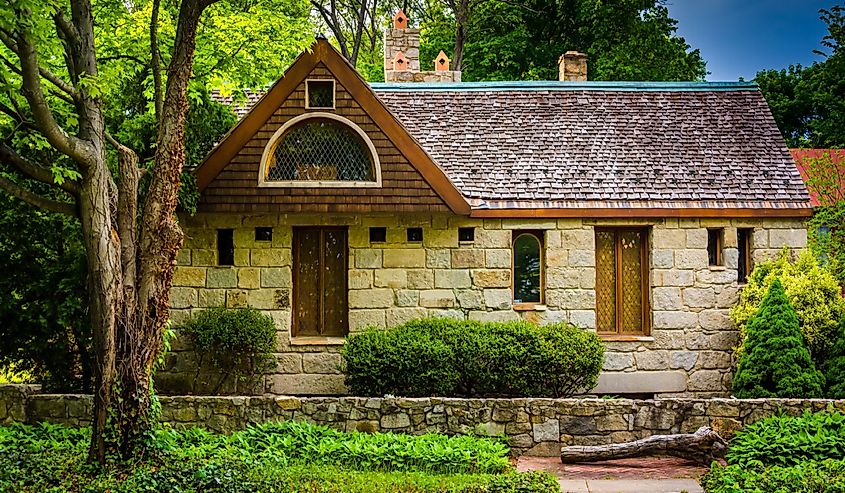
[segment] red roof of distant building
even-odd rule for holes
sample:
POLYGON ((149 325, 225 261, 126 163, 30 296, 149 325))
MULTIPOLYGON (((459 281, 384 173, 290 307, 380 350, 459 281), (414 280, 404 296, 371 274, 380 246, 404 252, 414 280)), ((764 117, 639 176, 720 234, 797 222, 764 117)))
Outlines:
MULTIPOLYGON (((794 148, 789 150, 806 185, 808 179, 806 167, 808 159, 815 159, 823 157, 827 154, 831 156, 833 163, 839 165, 836 167, 840 178, 839 183, 845 183, 845 149, 815 149, 794 148)), ((808 190, 811 199, 812 207, 820 206, 820 199, 815 190, 808 190)), ((838 199, 845 199, 845 191, 840 187, 838 199)))

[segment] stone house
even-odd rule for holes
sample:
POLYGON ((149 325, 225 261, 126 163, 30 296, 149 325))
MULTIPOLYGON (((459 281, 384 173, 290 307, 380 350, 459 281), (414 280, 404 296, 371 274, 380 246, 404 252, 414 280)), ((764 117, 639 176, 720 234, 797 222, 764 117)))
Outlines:
MULTIPOLYGON (((241 118, 195 171, 201 196, 197 215, 180 218, 186 234, 173 283, 172 318, 177 322, 193 311, 216 306, 252 306, 270 313, 278 325, 278 366, 258 390, 273 394, 333 394, 345 392, 339 350, 345 336, 368 326, 389 327, 417 317, 438 316, 497 321, 524 319, 539 323, 565 321, 599 333, 607 343, 606 365, 595 394, 724 396, 729 390, 732 347, 738 339, 727 313, 754 262, 786 247, 798 249, 806 246, 805 220, 811 211, 807 193, 760 90, 750 83, 631 83, 586 81, 586 56, 570 51, 560 58, 560 81, 463 83, 440 57, 435 72, 419 72, 419 31, 399 24, 385 33, 386 83, 367 84, 325 39, 318 39, 266 93, 248 93, 248 104, 232 106, 241 118)), ((186 391, 179 382, 193 373, 191 353, 178 345, 166 372, 156 377, 160 385, 186 391)))

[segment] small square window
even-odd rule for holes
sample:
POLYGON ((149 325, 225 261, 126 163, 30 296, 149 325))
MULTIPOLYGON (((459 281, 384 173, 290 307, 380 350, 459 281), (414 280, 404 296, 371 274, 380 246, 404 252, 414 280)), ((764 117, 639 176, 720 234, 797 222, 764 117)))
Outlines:
POLYGON ((369 227, 369 238, 371 243, 380 242, 386 242, 386 227, 369 227))
POLYGON ((710 266, 723 266, 723 229, 707 229, 707 241, 708 261, 710 266))
POLYGON ((272 241, 273 232, 273 228, 269 227, 255 227, 255 241, 272 241))
POLYGON ((325 109, 331 109, 335 108, 334 80, 306 80, 307 108, 312 109, 322 108, 325 109))
POLYGON ((422 228, 414 227, 416 228, 407 228, 407 242, 423 242, 423 232, 422 228))
POLYGON ((475 228, 471 227, 464 227, 458 229, 458 238, 460 242, 474 242, 474 232, 475 228))

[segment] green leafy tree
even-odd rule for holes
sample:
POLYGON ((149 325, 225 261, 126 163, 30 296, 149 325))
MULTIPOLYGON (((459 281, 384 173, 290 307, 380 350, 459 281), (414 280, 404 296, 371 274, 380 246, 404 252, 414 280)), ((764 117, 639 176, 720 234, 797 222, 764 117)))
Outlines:
POLYGON ((93 365, 90 327, 88 318, 85 279, 85 259, 78 223, 64 215, 46 213, 6 195, 0 195, 0 277, 0 368, 12 368, 43 384, 45 389, 66 392, 91 392, 92 386, 93 365))
MULTIPOLYGON (((574 50, 585 52, 589 57, 588 71, 590 80, 637 80, 670 81, 702 80, 706 74, 705 63, 698 50, 692 50, 683 38, 677 35, 676 21, 669 16, 668 9, 658 0, 621 0, 610 2, 595 0, 560 0, 552 2, 536 0, 519 0, 515 2, 469 2, 461 67, 463 80, 556 80, 558 76, 558 59, 565 51, 574 50)), ((458 48, 449 53, 445 46, 461 44, 456 37, 458 26, 452 9, 442 9, 435 15, 429 15, 421 25, 422 37, 421 57, 423 61, 433 59, 441 48, 452 56, 458 48)))
POLYGON ((826 388, 825 397, 835 399, 845 399, 845 316, 840 321, 836 341, 823 368, 826 379, 826 388))
POLYGON ((739 301, 732 307, 730 315, 740 332, 740 354, 747 350, 750 322, 761 307, 766 294, 776 279, 784 287, 787 297, 797 315, 799 326, 813 356, 817 362, 822 361, 835 340, 838 321, 845 312, 845 305, 838 282, 829 271, 820 265, 815 255, 808 250, 803 251, 794 262, 790 261, 789 251, 785 248, 777 258, 757 263, 741 293, 739 301))
POLYGON ((746 329, 747 339, 744 352, 740 358, 736 374, 733 380, 733 393, 740 398, 802 397, 807 398, 821 397, 825 383, 823 375, 816 368, 805 345, 800 329, 797 316, 787 297, 780 280, 774 279, 757 312, 749 321, 746 329))
POLYGON ((790 147, 830 148, 845 147, 845 62, 845 4, 820 11, 822 20, 827 24, 828 33, 821 42, 828 53, 817 51, 824 59, 807 67, 795 65, 783 70, 766 70, 757 73, 755 80, 766 98, 779 128, 790 147))

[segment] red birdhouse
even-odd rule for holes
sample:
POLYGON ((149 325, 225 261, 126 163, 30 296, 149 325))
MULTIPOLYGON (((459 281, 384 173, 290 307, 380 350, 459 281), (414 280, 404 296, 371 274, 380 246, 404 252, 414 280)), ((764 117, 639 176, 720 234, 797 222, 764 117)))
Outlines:
POLYGON ((393 71, 405 71, 409 69, 409 61, 403 52, 399 51, 393 59, 393 71))
POLYGON ((408 24, 408 19, 406 15, 401 8, 392 18, 393 22, 393 27, 396 29, 404 29, 408 27, 407 22, 408 24))
POLYGON ((450 60, 442 50, 441 50, 438 55, 434 60, 435 71, 449 71, 450 60))

